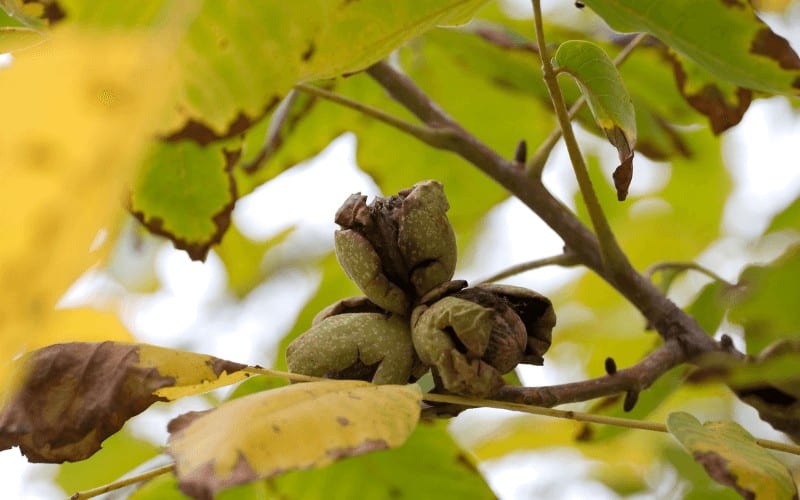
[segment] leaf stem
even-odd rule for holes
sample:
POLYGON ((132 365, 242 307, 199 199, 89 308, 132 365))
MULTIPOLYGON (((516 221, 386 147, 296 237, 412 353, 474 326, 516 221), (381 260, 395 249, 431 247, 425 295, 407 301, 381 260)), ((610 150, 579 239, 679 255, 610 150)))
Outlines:
POLYGON ((287 95, 279 105, 272 116, 264 142, 264 144, 254 159, 242 167, 245 172, 251 173, 260 169, 272 156, 281 144, 282 140, 281 132, 285 124, 291 115, 292 108, 297 98, 298 92, 293 89, 287 95))
POLYGON ((583 157, 573 131, 563 95, 558 84, 546 45, 544 37, 540 0, 532 0, 537 41, 540 50, 544 80, 549 93, 563 136, 578 184, 595 232, 598 239, 604 267, 614 275, 623 272, 630 267, 626 256, 619 246, 607 220, 595 192, 583 157))
POLYGON ((479 284, 484 283, 491 283, 538 268, 554 265, 565 267, 572 267, 581 263, 574 253, 566 252, 561 254, 544 258, 529 261, 517 264, 490 276, 480 281, 479 284))
MULTIPOLYGON (((548 407, 501 400, 465 398, 460 396, 430 393, 426 393, 422 396, 424 401, 445 403, 471 407, 486 407, 510 410, 558 418, 562 418, 585 422, 661 432, 667 432, 665 425, 660 423, 615 417, 611 417, 567 410, 560 410, 548 407)), ((324 378, 303 375, 258 367, 248 367, 243 370, 255 374, 278 377, 298 382, 308 382, 329 380, 324 378)), ((800 456, 800 446, 763 439, 756 439, 757 444, 763 447, 800 456)), ((614 374, 601 378, 620 377, 624 370, 614 374)), ((593 383, 590 380, 573 384, 593 383)), ((529 388, 533 389, 549 389, 547 388, 529 388)), ((72 497, 76 498, 90 498, 88 497, 72 497)), ((169 472, 166 470, 159 473, 169 472)), ((153 472, 160 470, 156 468, 153 472)))
POLYGON ((306 84, 297 84, 294 89, 343 105, 401 130, 432 146, 440 148, 446 148, 447 143, 452 139, 452 132, 447 128, 436 128, 414 124, 378 109, 342 95, 317 87, 306 84))
MULTIPOLYGON (((452 404, 471 407, 486 407, 527 413, 531 414, 591 423, 666 433, 668 432, 666 425, 656 422, 592 414, 583 412, 567 410, 561 410, 517 403, 508 403, 485 399, 475 399, 452 395, 427 393, 422 396, 424 401, 452 404)), ((755 441, 759 446, 800 456, 800 446, 764 439, 756 438, 755 441)))
MULTIPOLYGON (((560 127, 556 127, 540 146, 528 162, 526 166, 526 171, 531 178, 540 178, 546 163, 551 154, 553 149, 563 135, 560 127)), ((647 38, 648 33, 638 33, 617 55, 613 60, 614 64, 618 67, 623 64, 634 50, 637 47, 647 38)), ((573 104, 568 113, 571 122, 577 114, 587 102, 585 96, 581 95, 573 104)))
POLYGON ((136 483, 145 481, 164 474, 170 472, 174 469, 174 462, 157 468, 104 485, 93 489, 77 492, 70 497, 70 500, 81 500, 95 497, 105 493, 123 488, 136 483))
POLYGON ((651 266, 645 271, 645 275, 652 280, 653 276, 658 272, 668 270, 674 270, 680 273, 692 270, 705 275, 713 280, 732 288, 736 287, 736 285, 723 278, 713 271, 695 262, 688 262, 666 261, 651 266))

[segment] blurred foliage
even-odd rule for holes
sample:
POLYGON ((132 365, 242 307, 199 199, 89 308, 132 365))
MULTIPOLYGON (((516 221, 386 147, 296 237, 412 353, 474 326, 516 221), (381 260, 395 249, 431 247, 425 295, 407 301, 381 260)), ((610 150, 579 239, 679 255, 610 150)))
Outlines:
MULTIPOLYGON (((131 340, 113 312, 84 308, 54 310, 61 296, 82 272, 106 258, 110 244, 88 253, 103 227, 108 241, 126 242, 119 199, 151 230, 200 260, 213 248, 228 274, 228 290, 239 302, 275 276, 268 262, 272 248, 285 242, 294 227, 263 241, 250 240, 229 219, 237 201, 296 165, 313 158, 344 132, 356 136, 356 164, 388 195, 428 177, 444 183, 461 255, 470 252, 490 211, 508 196, 500 186, 456 155, 433 149, 354 110, 289 89, 298 81, 310 82, 415 123, 416 119, 361 70, 386 55, 468 131, 509 159, 521 139, 533 152, 555 127, 530 20, 508 15, 500 2, 440 0, 433 1, 289 2, 88 2, 84 0, 0 1, 0 51, 14 51, 13 67, 0 70, 0 106, 8 124, 0 135, 1 230, 6 244, 0 252, 0 378, 17 353, 65 340, 131 340), (485 3, 474 22, 459 27, 433 28, 465 20, 485 3)), ((578 10, 568 1, 544 21, 549 50, 568 40, 590 40, 613 58, 632 39, 607 28, 654 33, 618 68, 636 110, 637 150, 631 196, 619 204, 611 180, 613 148, 607 144, 586 146, 591 178, 616 237, 638 270, 663 261, 693 261, 726 236, 721 221, 733 188, 732 175, 722 156, 720 133, 738 123, 753 101, 772 92, 797 95, 800 60, 752 11, 791 11, 786 0, 739 2, 725 1, 583 0, 589 8, 578 10), (637 173, 655 168, 664 181, 648 190, 639 188, 637 173), (642 156, 663 162, 636 165, 642 156)), ((346 460, 319 471, 303 471, 229 490, 222 498, 427 497, 491 498, 493 494, 474 468, 472 454, 483 462, 516 452, 571 447, 595 464, 589 474, 621 495, 662 491, 652 484, 655 469, 685 498, 728 498, 733 492, 711 480, 698 463, 664 436, 529 416, 503 419, 495 433, 459 449, 442 424, 420 426, 403 448, 346 460)), ((742 251, 736 256, 746 266, 734 284, 663 278, 664 291, 678 296, 709 335, 726 325, 741 325, 747 354, 757 355, 781 339, 798 337, 797 281, 800 276, 800 201, 796 198, 768 224, 767 235, 780 231, 792 244, 773 262, 755 262, 742 251)), ((545 369, 569 367, 586 378, 603 375, 607 356, 621 368, 635 363, 661 343, 635 308, 595 274, 584 273, 551 294, 559 319, 545 369)), ((642 393, 634 410, 626 414, 618 397, 585 406, 593 413, 663 421, 668 413, 688 407, 723 419, 734 417, 733 395, 720 384, 686 387, 686 368, 676 368, 642 393)), ((156 453, 156 449, 123 431, 103 443, 104 449, 88 461, 62 466, 56 481, 69 493, 111 480, 156 453)), ((291 264, 318 272, 322 281, 279 344, 275 367, 285 369, 284 347, 308 328, 317 311, 345 297, 359 294, 331 254, 317 255, 291 264)), ((146 483, 133 498, 183 498, 172 476, 146 483)), ((152 269, 157 244, 150 240, 140 285, 130 285, 129 292, 150 292, 157 284, 152 269)), ((284 385, 269 377, 254 377, 237 386, 230 399, 284 385)), ((764 374, 762 381, 794 381, 794 362, 786 362, 764 374)), ((131 254, 113 251, 110 274, 124 284, 138 281, 119 272, 131 254)), ((586 107, 575 118, 590 134, 603 135, 586 107)), ((585 206, 578 195, 564 201, 588 224, 585 206)), ((581 95, 576 84, 561 81, 569 105, 581 95)))

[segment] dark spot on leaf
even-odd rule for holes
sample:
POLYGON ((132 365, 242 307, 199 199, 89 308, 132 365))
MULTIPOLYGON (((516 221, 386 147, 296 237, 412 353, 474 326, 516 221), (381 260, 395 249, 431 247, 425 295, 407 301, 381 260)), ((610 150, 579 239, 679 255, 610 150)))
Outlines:
POLYGON ((272 427, 273 432, 277 433, 276 434, 281 432, 281 429, 279 425, 273 424, 272 427))
POLYGON ((346 417, 342 417, 340 416, 336 418, 338 424, 342 426, 346 426, 350 424, 350 422, 346 417))
POLYGON ((179 432, 188 426, 198 418, 208 413, 213 410, 205 410, 203 411, 190 411, 172 419, 167 426, 167 431, 171 434, 179 432))
POLYGON ((304 62, 308 62, 313 56, 315 52, 316 48, 314 41, 310 41, 306 50, 302 53, 301 57, 304 62))
POLYGON ((250 465, 245 456, 240 451, 236 463, 228 474, 222 475, 216 471, 213 462, 209 462, 193 470, 192 474, 181 474, 180 467, 177 472, 179 487, 181 491, 193 498, 201 500, 211 500, 218 491, 232 486, 250 482, 261 477, 250 465))
POLYGON ((0 450, 18 445, 30 462, 45 462, 54 463, 83 460, 99 450, 102 441, 119 430, 127 419, 142 412, 153 403, 164 399, 153 394, 157 389, 174 385, 175 378, 160 375, 157 369, 138 366, 139 356, 137 346, 110 342, 96 343, 75 342, 48 346, 28 354, 17 363, 24 363, 27 372, 15 394, 10 395, 0 413, 0 450))
POLYGON ((56 0, 23 0, 22 4, 37 4, 41 6, 43 10, 39 17, 42 19, 47 21, 51 27, 66 17, 66 13, 56 0))
POLYGON ((144 212, 135 210, 130 206, 129 212, 152 233, 165 237, 171 240, 176 248, 185 250, 192 260, 204 261, 211 247, 221 241, 230 224, 232 212, 238 197, 236 182, 232 170, 240 157, 241 150, 230 151, 222 150, 226 161, 225 170, 229 183, 230 201, 216 214, 212 217, 212 221, 216 228, 215 232, 203 241, 190 241, 171 232, 164 227, 164 221, 159 217, 149 217, 144 212))
POLYGON ((575 440, 581 442, 587 442, 592 440, 594 433, 594 429, 588 424, 583 424, 575 437, 575 440))
POLYGON ((728 468, 728 463, 726 459, 713 452, 695 452, 693 455, 695 460, 703 466, 708 474, 716 481, 735 489, 742 497, 750 500, 755 499, 755 493, 745 489, 738 484, 734 475, 728 468))
POLYGON ((246 367, 246 365, 214 357, 213 357, 206 362, 215 374, 218 378, 223 372, 230 374, 241 370, 246 367))
POLYGON ((273 96, 263 109, 261 113, 253 117, 249 117, 241 111, 228 126, 227 130, 220 134, 215 131, 204 123, 191 119, 187 120, 181 129, 163 137, 163 141, 176 142, 182 140, 191 140, 203 146, 215 141, 236 136, 244 132, 253 125, 259 121, 270 112, 280 101, 279 96, 273 96))
POLYGON ((385 440, 379 439, 371 440, 373 439, 368 439, 360 444, 352 447, 335 448, 327 450, 326 454, 330 457, 336 460, 348 457, 362 454, 373 451, 385 449, 389 447, 385 440))
POLYGON ((218 41, 218 47, 223 50, 227 49, 228 48, 230 44, 229 40, 225 37, 221 37, 218 41))
POLYGON ((462 453, 458 453, 455 458, 457 463, 458 464, 463 467, 474 473, 478 473, 478 469, 476 468, 474 464, 466 455, 462 453))
POLYGON ((781 68, 789 70, 796 70, 800 69, 800 59, 791 47, 786 39, 776 34, 770 28, 766 27, 757 32, 753 40, 750 48, 750 52, 767 57, 776 61, 781 68))

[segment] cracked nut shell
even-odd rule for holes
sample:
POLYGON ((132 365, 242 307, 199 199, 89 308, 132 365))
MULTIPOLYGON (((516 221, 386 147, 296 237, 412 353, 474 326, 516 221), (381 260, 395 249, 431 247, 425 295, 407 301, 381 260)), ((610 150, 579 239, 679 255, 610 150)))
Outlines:
POLYGON ((425 181, 386 199, 379 197, 368 205, 365 196, 358 194, 351 195, 336 213, 335 221, 342 228, 335 233, 335 250, 340 264, 347 274, 374 303, 387 310, 399 314, 407 314, 412 303, 432 289, 452 278, 457 258, 455 235, 446 216, 449 207, 441 183, 434 181, 425 181))

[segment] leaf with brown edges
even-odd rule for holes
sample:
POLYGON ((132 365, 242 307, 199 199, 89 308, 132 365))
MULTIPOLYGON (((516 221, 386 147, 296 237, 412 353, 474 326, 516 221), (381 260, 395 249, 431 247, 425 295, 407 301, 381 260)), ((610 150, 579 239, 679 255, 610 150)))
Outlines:
POLYGON ((108 342, 96 343, 76 343, 53 345, 28 353, 14 363, 12 380, 4 388, 0 413, 0 450, 18 446, 29 461, 57 463, 82 460, 99 450, 104 439, 118 431, 128 418, 140 413, 156 401, 165 401, 211 389, 239 381, 248 376, 240 371, 244 365, 205 355, 141 344, 108 342))
POLYGON ((185 414, 172 421, 168 429, 171 434, 167 452, 175 458, 175 468, 181 490, 195 498, 209 499, 222 489, 295 470, 319 467, 347 457, 400 446, 414 429, 419 419, 421 394, 416 386, 374 385, 359 381, 330 380, 294 385, 249 395, 228 402, 213 410, 185 414))

